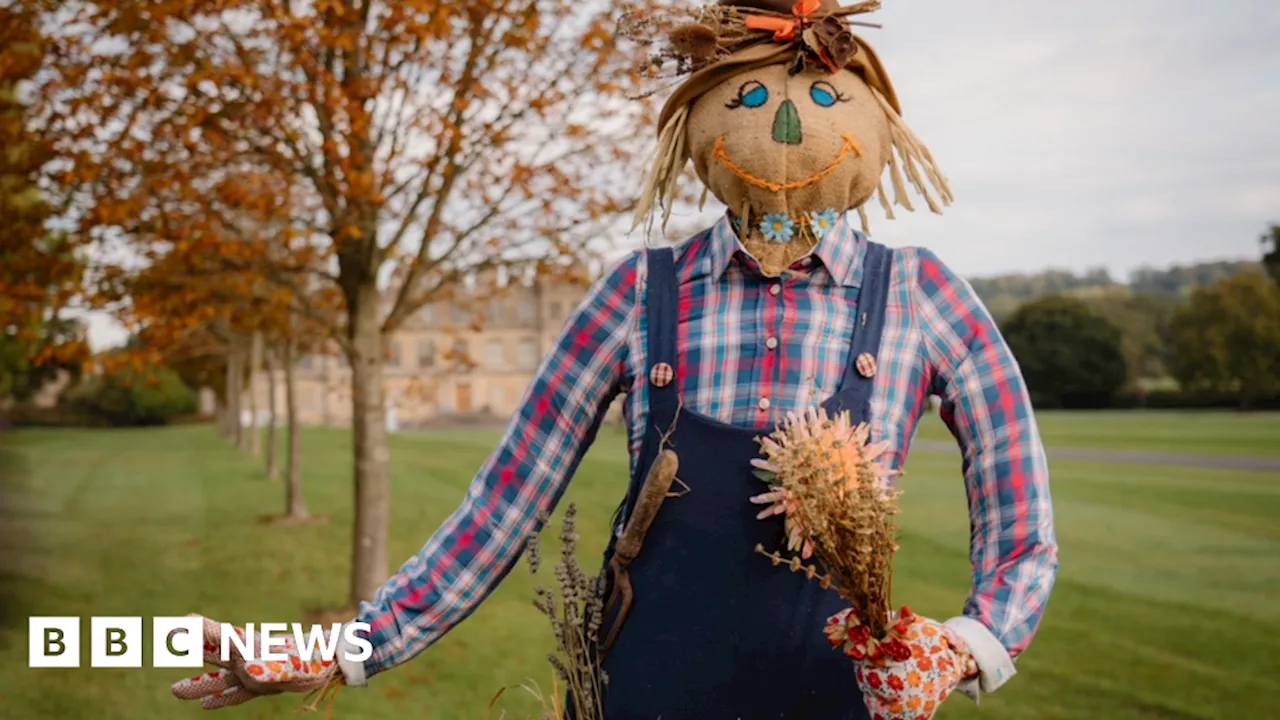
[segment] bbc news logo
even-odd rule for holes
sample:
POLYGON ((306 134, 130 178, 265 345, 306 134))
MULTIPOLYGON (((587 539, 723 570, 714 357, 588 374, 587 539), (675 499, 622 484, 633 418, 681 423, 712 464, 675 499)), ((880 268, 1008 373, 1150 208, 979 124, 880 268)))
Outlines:
MULTIPOLYGON (((334 624, 328 628, 315 624, 306 632, 302 624, 268 623, 244 625, 243 638, 231 624, 222 623, 219 656, 226 663, 235 655, 249 661, 287 661, 289 656, 283 651, 289 638, 302 661, 316 659, 333 662, 340 646, 345 645, 348 649, 343 659, 360 663, 372 656, 372 644, 357 633, 370 631, 367 623, 334 624)), ((143 617, 90 617, 90 668, 142 668, 143 617)), ((81 617, 29 617, 29 668, 79 668, 81 660, 81 617)), ((204 664, 203 617, 154 617, 152 621, 152 666, 159 668, 201 668, 204 664)))

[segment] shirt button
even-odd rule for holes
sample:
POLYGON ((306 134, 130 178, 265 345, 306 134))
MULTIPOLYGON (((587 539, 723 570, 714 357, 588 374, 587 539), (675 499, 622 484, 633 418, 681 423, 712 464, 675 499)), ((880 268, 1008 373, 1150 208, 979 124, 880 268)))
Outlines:
POLYGON ((771 285, 769 290, 770 294, 775 295, 775 296, 779 294, 781 290, 780 285, 776 284, 771 285))
POLYGON ((800 262, 801 265, 807 267, 812 264, 812 257, 804 257, 800 262))
POLYGON ((778 343, 776 337, 769 337, 766 341, 766 347, 769 349, 775 349, 778 343))
POLYGON ((768 398, 761 398, 758 404, 759 410, 768 410, 770 406, 770 402, 768 398))

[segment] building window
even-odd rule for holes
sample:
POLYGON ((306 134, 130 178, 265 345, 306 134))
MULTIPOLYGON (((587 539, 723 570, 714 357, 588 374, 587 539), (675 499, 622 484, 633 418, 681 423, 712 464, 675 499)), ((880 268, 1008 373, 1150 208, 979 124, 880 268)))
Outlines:
POLYGON ((399 367, 401 363, 401 349, 399 341, 392 341, 387 345, 386 364, 390 367, 399 367))
POLYGON ((506 366, 505 349, 502 340, 497 338, 489 340, 486 345, 485 365, 491 369, 498 369, 506 366))
POLYGON ((535 305, 530 302, 520 302, 516 304, 517 318, 521 324, 531 324, 535 319, 535 305))
POLYGON ((435 320, 435 306, 429 304, 423 306, 419 311, 421 321, 425 324, 430 325, 434 324, 435 320))
POLYGON ((536 369, 538 362, 538 356, 536 342, 534 338, 524 338, 519 341, 517 352, 517 361, 520 368, 524 370, 531 370, 536 369))
POLYGON ((456 339, 453 344, 451 352, 451 360, 456 364, 461 364, 465 365, 470 364, 471 361, 468 342, 463 339, 456 339))
POLYGON ((316 366, 315 355, 307 354, 298 359, 297 368, 301 370, 309 370, 316 366))
POLYGON ((552 322, 558 322, 561 318, 561 303, 558 301, 551 301, 548 309, 549 319, 552 322))
POLYGON ((505 406, 506 398, 505 387, 498 383, 492 383, 489 387, 489 404, 492 410, 498 411, 505 406))
POLYGON ((435 354, 435 347, 434 342, 430 339, 424 339, 419 341, 418 346, 418 366, 424 368, 430 368, 434 366, 435 354))
POLYGON ((491 300, 488 306, 488 320, 492 323, 501 323, 503 320, 503 315, 504 303, 500 300, 491 300))
POLYGON ((451 321, 457 325, 464 325, 469 324, 471 320, 470 315, 462 305, 455 304, 451 308, 451 321))

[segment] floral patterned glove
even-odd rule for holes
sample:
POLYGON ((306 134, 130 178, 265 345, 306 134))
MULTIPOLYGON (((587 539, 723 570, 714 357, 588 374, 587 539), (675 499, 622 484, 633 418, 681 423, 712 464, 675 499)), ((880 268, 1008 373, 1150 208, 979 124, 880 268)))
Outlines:
MULTIPOLYGON (((305 693, 322 689, 332 680, 341 680, 341 676, 335 677, 337 666, 335 662, 316 659, 305 661, 300 658, 293 637, 273 645, 273 652, 286 654, 287 661, 245 661, 234 642, 230 646, 232 656, 229 662, 223 662, 220 657, 222 638, 221 625, 204 617, 204 660, 223 669, 180 680, 172 686, 172 693, 181 700, 200 700, 203 708, 210 710, 241 704, 256 697, 290 692, 305 693)), ((234 628, 241 639, 246 637, 242 628, 234 628)))
POLYGON ((977 675, 978 669, 966 645, 953 630, 935 621, 914 615, 904 606, 885 640, 876 642, 851 608, 830 617, 824 631, 830 641, 857 664, 856 678, 873 720, 929 720, 942 703, 964 678, 977 675))

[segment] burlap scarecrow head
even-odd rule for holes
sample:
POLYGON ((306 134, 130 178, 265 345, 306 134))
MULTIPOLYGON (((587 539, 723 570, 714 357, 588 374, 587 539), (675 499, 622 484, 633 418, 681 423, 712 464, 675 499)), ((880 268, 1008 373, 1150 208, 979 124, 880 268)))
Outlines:
POLYGON ((845 8, 830 0, 744 0, 721 0, 719 4, 677 13, 665 25, 648 17, 644 31, 661 36, 653 64, 669 63, 684 79, 667 100, 659 116, 659 144, 637 214, 637 223, 661 204, 670 208, 678 178, 689 159, 708 191, 727 206, 739 224, 739 236, 764 265, 775 265, 807 251, 838 216, 856 207, 866 230, 868 222, 864 205, 875 194, 890 219, 894 214, 882 181, 887 167, 896 205, 913 210, 907 188, 910 184, 936 213, 951 200, 949 188, 927 149, 903 123, 897 95, 879 58, 865 41, 851 32, 849 17, 877 9, 879 2, 865 2, 845 8))

